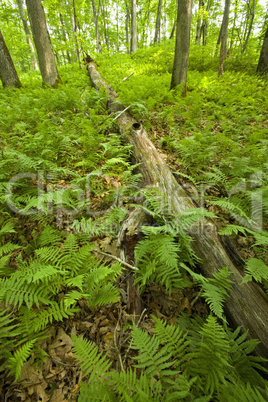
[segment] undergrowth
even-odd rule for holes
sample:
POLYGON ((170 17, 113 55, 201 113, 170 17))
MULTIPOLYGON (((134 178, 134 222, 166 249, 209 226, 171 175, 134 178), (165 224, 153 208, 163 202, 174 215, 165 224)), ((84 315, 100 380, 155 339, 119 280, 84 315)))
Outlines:
MULTIPOLYGON (((46 354, 39 347, 50 325, 68 319, 78 311, 82 298, 93 311, 97 306, 118 301, 121 297, 115 281, 123 271, 121 263, 109 264, 98 261, 93 252, 95 238, 108 235, 116 238, 122 222, 133 207, 142 208, 155 224, 140 227, 141 239, 135 249, 135 263, 138 267, 135 280, 143 292, 150 283, 157 283, 170 294, 186 287, 196 287, 212 313, 205 319, 181 316, 173 327, 155 317, 153 336, 133 324, 130 348, 134 350, 133 367, 119 373, 111 370, 111 364, 89 341, 74 337, 74 349, 87 380, 78 400, 92 400, 87 396, 99 394, 99 400, 153 401, 174 400, 267 401, 267 383, 260 374, 263 360, 251 354, 258 342, 240 334, 240 327, 233 332, 228 327, 224 311, 224 302, 232 286, 228 267, 223 267, 210 280, 195 271, 198 260, 192 248, 188 230, 192 224, 205 217, 212 219, 218 217, 220 233, 235 238, 248 238, 252 254, 245 264, 244 282, 253 280, 261 283, 264 289, 268 290, 267 255, 268 234, 266 223, 268 212, 267 107, 268 89, 263 80, 250 74, 250 68, 243 73, 232 70, 232 60, 228 61, 226 74, 219 80, 213 70, 215 58, 194 47, 191 55, 187 97, 182 98, 178 90, 169 91, 170 76, 173 59, 171 43, 167 43, 140 50, 134 55, 97 55, 101 74, 119 94, 121 100, 144 125, 158 148, 168 152, 170 166, 177 178, 187 185, 198 206, 177 216, 163 213, 164 201, 154 188, 140 189, 140 176, 131 162, 131 147, 121 142, 114 117, 106 111, 107 99, 106 93, 95 91, 90 85, 88 76, 75 67, 63 67, 61 73, 63 84, 57 89, 42 88, 40 79, 34 72, 22 78, 24 89, 0 91, 0 121, 1 143, 0 178, 0 346, 2 351, 0 369, 19 380, 21 366, 29 359, 43 361, 46 354), (134 77, 121 81, 134 71, 134 77)), ((251 65, 255 61, 250 54, 251 65)))

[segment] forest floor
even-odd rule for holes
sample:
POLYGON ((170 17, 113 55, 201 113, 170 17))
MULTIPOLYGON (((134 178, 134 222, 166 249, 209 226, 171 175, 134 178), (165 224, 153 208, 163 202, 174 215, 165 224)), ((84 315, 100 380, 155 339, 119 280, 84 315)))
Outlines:
MULTIPOLYGON (((260 80, 244 75, 244 80, 237 74, 228 72, 220 83, 213 72, 190 71, 189 90, 186 99, 180 99, 178 93, 168 91, 167 86, 170 73, 164 63, 158 65, 157 75, 150 76, 160 55, 152 51, 148 56, 149 61, 142 70, 143 53, 138 54, 135 60, 115 56, 114 65, 108 62, 100 69, 120 96, 123 103, 127 106, 131 105, 131 112, 143 122, 152 140, 179 182, 193 199, 196 195, 195 182, 210 186, 203 205, 217 216, 218 229, 222 230, 230 225, 239 225, 231 213, 214 201, 223 198, 236 183, 262 169, 264 194, 267 194, 267 148, 268 144, 267 89, 260 80), (137 76, 134 82, 131 77, 122 87, 122 77, 129 74, 136 69, 137 76), (245 81, 252 87, 248 90, 245 81)), ((106 113, 106 94, 97 94, 90 86, 88 77, 79 71, 65 71, 65 90, 57 94, 57 89, 48 94, 42 89, 35 90, 37 78, 29 78, 28 89, 22 90, 20 100, 15 100, 16 94, 11 91, 1 95, 1 107, 6 109, 10 99, 14 99, 14 107, 9 117, 3 117, 1 124, 5 134, 1 145, 2 149, 14 149, 15 160, 20 152, 36 162, 41 154, 44 161, 57 165, 57 170, 66 169, 56 183, 67 189, 71 170, 82 176, 91 171, 102 169, 106 176, 95 186, 91 204, 94 212, 103 216, 103 212, 113 201, 115 182, 119 188, 124 186, 125 173, 132 174, 129 147, 121 144, 117 128, 106 113)), ((117 302, 93 307, 83 298, 78 301, 79 311, 49 326, 38 347, 47 353, 42 362, 36 365, 29 360, 22 365, 19 377, 16 381, 3 370, 0 374, 0 401, 36 401, 49 402, 74 401, 78 399, 82 377, 80 366, 73 352, 73 342, 71 336, 76 335, 92 341, 97 345, 99 352, 104 352, 111 360, 113 369, 124 370, 136 364, 133 358, 137 353, 130 347, 132 322, 152 336, 154 329, 152 315, 170 324, 175 324, 182 313, 186 312, 191 316, 207 317, 210 310, 197 285, 170 292, 155 282, 148 283, 143 293, 139 294, 135 285, 133 297, 140 299, 142 315, 138 317, 133 314, 133 301, 128 298, 133 271, 126 269, 117 277, 115 284, 121 296, 117 302)), ((8 218, 14 219, 16 232, 2 236, 2 243, 10 241, 23 247, 22 259, 28 261, 34 256, 35 240, 40 234, 44 226, 42 219, 31 220, 28 215, 16 216, 12 211, 8 218)), ((242 259, 259 258, 268 265, 268 252, 265 245, 256 246, 256 238, 242 229, 229 228, 231 239, 242 259)), ((98 252, 121 258, 115 234, 92 234, 89 241, 94 245, 93 255, 109 267, 115 260, 98 252)), ((48 213, 45 223, 61 230, 65 237, 74 230, 70 221, 48 213)), ((236 208, 248 212, 251 193, 237 200, 236 208)), ((9 264, 13 269, 17 267, 20 251, 14 251, 10 258, 9 264)), ((261 233, 267 239, 268 224, 264 219, 261 233)), ((58 301, 64 298, 66 289, 62 288, 57 295, 58 301)), ((9 166, 8 178, 16 173, 15 167, 9 166)), ((4 223, 8 211, 2 207, 1 218, 4 223)), ((124 207, 128 212, 133 206, 125 201, 124 207)), ((132 250, 127 250, 134 260, 134 241, 132 250)), ((171 65, 168 52, 166 64, 171 65)), ((266 215, 268 209, 265 200, 264 205, 266 215)), ((25 158, 21 163, 30 164, 25 158)), ((266 281, 261 284, 266 288, 266 281)))

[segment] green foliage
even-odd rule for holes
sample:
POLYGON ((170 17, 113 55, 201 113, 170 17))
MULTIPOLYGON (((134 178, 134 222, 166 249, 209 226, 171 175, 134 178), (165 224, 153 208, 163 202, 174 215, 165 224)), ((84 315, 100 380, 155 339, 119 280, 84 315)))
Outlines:
POLYGON ((169 325, 153 316, 155 328, 153 337, 133 324, 131 348, 138 351, 138 355, 133 358, 139 362, 134 366, 143 370, 139 372, 134 368, 129 368, 125 371, 106 371, 111 364, 102 353, 97 353, 97 349, 91 342, 74 337, 75 353, 81 364, 84 376, 89 375, 89 381, 82 386, 79 401, 90 400, 104 400, 112 401, 116 400, 127 401, 162 401, 193 400, 208 401, 212 399, 223 401, 228 400, 226 395, 237 396, 237 400, 250 401, 264 400, 267 396, 267 382, 262 378, 257 370, 264 370, 261 364, 262 360, 250 354, 258 343, 254 340, 246 341, 246 334, 239 336, 240 327, 233 333, 221 326, 213 316, 209 316, 206 322, 199 322, 194 319, 188 322, 186 331, 180 325, 169 325))

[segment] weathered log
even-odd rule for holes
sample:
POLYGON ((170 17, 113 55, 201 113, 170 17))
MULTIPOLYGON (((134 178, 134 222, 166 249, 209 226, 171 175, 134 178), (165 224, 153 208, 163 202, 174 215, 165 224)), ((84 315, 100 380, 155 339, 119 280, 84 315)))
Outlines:
MULTIPOLYGON (((191 227, 189 232, 193 239, 192 246, 196 254, 201 260, 199 264, 200 270, 206 277, 210 277, 222 267, 228 267, 232 273, 230 278, 234 283, 230 295, 225 304, 225 311, 230 323, 236 327, 241 325, 244 330, 248 329, 250 338, 258 338, 261 342, 256 350, 261 355, 268 358, 268 338, 267 334, 268 324, 268 297, 258 284, 252 282, 241 284, 243 275, 232 260, 226 248, 226 243, 220 239, 215 224, 211 221, 204 219, 197 224, 191 227)), ((144 128, 127 110, 117 118, 118 127, 122 137, 132 145, 135 162, 140 164, 139 169, 142 174, 144 186, 152 186, 164 193, 169 202, 173 212, 180 213, 186 209, 196 207, 185 191, 175 179, 172 173, 162 157, 148 137, 144 128)), ((96 89, 105 88, 110 99, 109 106, 112 111, 124 110, 124 106, 116 101, 117 93, 105 83, 93 63, 88 63, 87 68, 93 84, 96 89)))

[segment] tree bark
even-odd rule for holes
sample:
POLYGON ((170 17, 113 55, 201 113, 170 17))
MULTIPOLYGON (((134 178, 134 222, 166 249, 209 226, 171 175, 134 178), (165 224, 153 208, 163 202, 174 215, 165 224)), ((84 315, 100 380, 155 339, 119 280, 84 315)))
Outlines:
POLYGON ((131 0, 131 47, 130 51, 134 53, 137 49, 137 30, 136 11, 136 0, 131 0))
POLYGON ((174 60, 172 76, 170 89, 174 88, 178 85, 183 83, 182 95, 186 95, 186 86, 188 65, 190 45, 191 16, 192 6, 192 0, 178 0, 178 8, 177 25, 176 40, 174 60))
POLYGON ((256 0, 253 0, 252 8, 250 8, 250 16, 251 14, 249 26, 247 34, 242 51, 242 53, 244 53, 248 45, 248 43, 252 29, 254 19, 255 15, 255 12, 256 0))
MULTIPOLYGON (((243 275, 231 259, 228 249, 226 239, 219 236, 216 227, 212 221, 205 219, 189 228, 189 233, 193 239, 192 246, 195 252, 200 259, 199 268, 204 275, 210 277, 225 265, 232 273, 230 278, 234 283, 230 295, 225 304, 226 314, 233 326, 242 326, 244 330, 249 329, 250 337, 260 339, 261 343, 257 348, 257 353, 268 358, 268 339, 267 335, 268 321, 268 297, 256 283, 250 282, 241 285, 243 275)), ((186 209, 197 207, 176 180, 161 155, 149 139, 145 129, 129 112, 125 111, 116 118, 122 138, 131 144, 135 163, 139 163, 139 169, 143 178, 143 186, 151 186, 163 192, 169 202, 170 207, 174 213, 181 213, 186 209)), ((107 85, 98 72, 94 63, 88 63, 87 68, 93 84, 96 89, 105 88, 110 99, 109 107, 113 111, 124 110, 124 106, 116 101, 117 95, 115 91, 107 85)), ((140 214, 135 210, 135 217, 132 221, 132 229, 136 227, 134 221, 142 223, 144 214, 140 214)), ((122 232, 121 237, 120 242, 122 242, 122 232)), ((124 232, 127 233, 127 227, 124 232)))
POLYGON ((203 41, 202 43, 204 47, 206 45, 206 41, 208 28, 208 14, 210 10, 210 0, 208 0, 206 10, 207 14, 205 18, 203 20, 202 30, 203 36, 203 41))
POLYGON ((39 65, 43 81, 43 84, 51 86, 56 87, 61 81, 56 65, 55 59, 49 34, 46 23, 46 19, 43 7, 40 0, 26 0, 26 3, 31 27, 34 41, 37 53, 39 65))
MULTIPOLYGON (((67 37, 65 29, 64 24, 63 18, 61 13, 59 14, 61 27, 62 35, 64 42, 67 42, 67 37)), ((68 64, 71 64, 71 59, 70 55, 69 50, 66 50, 67 60, 68 60, 68 64)))
POLYGON ((73 9, 72 20, 73 36, 75 45, 76 55, 77 60, 79 64, 80 69, 82 69, 81 57, 79 45, 78 38, 78 34, 77 27, 78 29, 77 22, 77 16, 76 11, 75 0, 72 0, 72 7, 73 9))
POLYGON ((7 87, 12 87, 19 88, 22 86, 18 76, 13 62, 8 49, 5 42, 2 34, 0 30, 0 78, 2 82, 4 88, 7 87))
POLYGON ((267 29, 264 38, 259 60, 257 68, 257 73, 263 75, 268 76, 268 27, 267 29))
POLYGON ((27 21, 24 10, 22 0, 17 0, 18 8, 19 8, 19 12, 23 25, 24 30, 26 37, 26 39, 30 49, 31 58, 32 62, 32 66, 34 70, 38 70, 38 66, 37 59, 36 59, 34 46, 31 35, 30 29, 29 29, 27 21))
POLYGON ((227 40, 228 30, 229 16, 230 4, 230 0, 225 0, 225 6, 222 24, 221 29, 220 40, 221 46, 220 50, 219 67, 218 74, 219 76, 223 75, 224 71, 224 62, 226 58, 227 48, 227 40))
POLYGON ((93 16, 95 28, 96 36, 96 49, 98 53, 100 53, 102 52, 101 48, 101 44, 99 31, 99 27, 98 22, 100 10, 100 4, 99 2, 98 11, 96 9, 95 0, 92 0, 92 4, 93 16))
POLYGON ((161 18, 162 0, 159 0, 158 4, 157 15, 155 28, 155 32, 154 43, 160 43, 160 32, 161 18))
POLYGON ((169 38, 170 40, 174 38, 176 28, 177 22, 176 20, 175 20, 173 25, 171 33, 169 38))
POLYGON ((202 15, 201 17, 202 10, 204 6, 204 2, 203 0, 199 0, 199 14, 197 23, 196 36, 195 41, 197 45, 200 45, 201 34, 202 22, 202 15))
POLYGON ((126 2, 126 9, 125 24, 126 40, 126 48, 128 54, 130 50, 129 47, 129 26, 130 14, 128 6, 128 2, 126 2))

